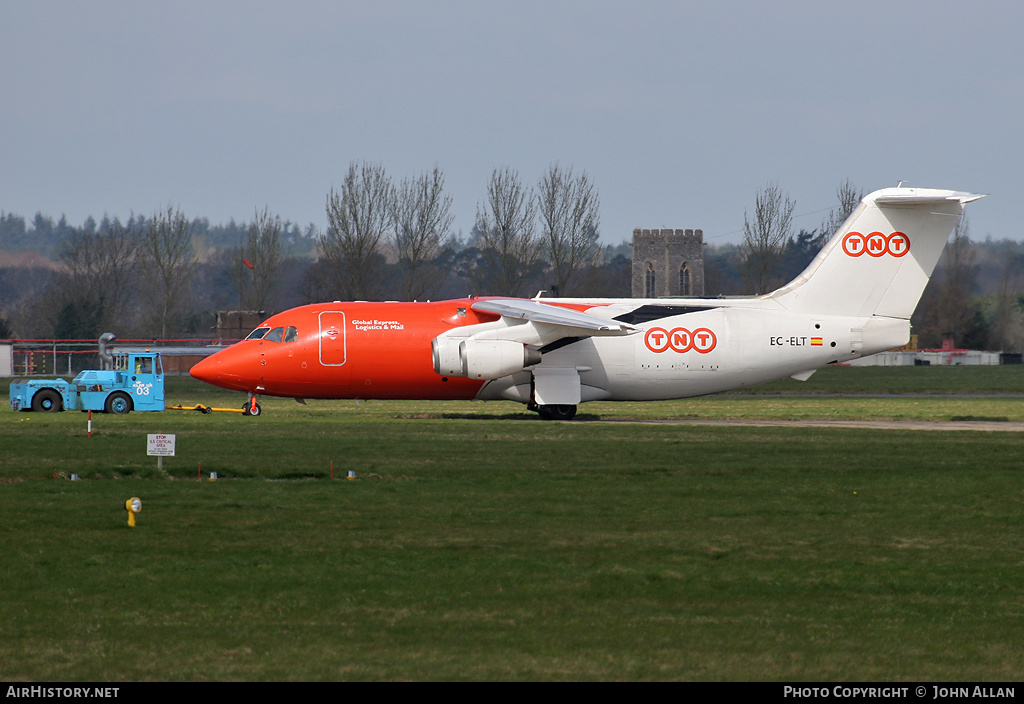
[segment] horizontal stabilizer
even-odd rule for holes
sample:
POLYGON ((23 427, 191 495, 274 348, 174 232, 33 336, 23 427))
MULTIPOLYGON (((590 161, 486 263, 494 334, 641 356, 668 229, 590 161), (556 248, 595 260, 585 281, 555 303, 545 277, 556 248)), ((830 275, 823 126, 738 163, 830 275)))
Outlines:
POLYGON ((874 197, 874 203, 882 207, 906 205, 906 206, 945 202, 956 202, 964 204, 986 197, 982 194, 976 194, 964 192, 938 191, 931 189, 901 189, 907 193, 894 192, 896 189, 889 189, 874 197))

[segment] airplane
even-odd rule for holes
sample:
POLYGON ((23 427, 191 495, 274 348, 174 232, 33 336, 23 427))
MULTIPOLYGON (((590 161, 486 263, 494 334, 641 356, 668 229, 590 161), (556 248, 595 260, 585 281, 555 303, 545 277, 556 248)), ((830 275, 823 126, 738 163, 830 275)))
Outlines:
POLYGON ((191 376, 213 385, 248 393, 246 412, 258 416, 262 395, 308 399, 462 399, 518 401, 548 420, 572 420, 580 403, 599 400, 626 401, 676 399, 716 393, 790 377, 804 382, 821 366, 850 361, 908 343, 910 319, 964 205, 985 196, 963 192, 900 186, 868 194, 801 274, 772 293, 750 297, 613 299, 472 297, 434 302, 331 302, 303 306, 270 316, 245 339, 204 359, 192 368, 191 376))

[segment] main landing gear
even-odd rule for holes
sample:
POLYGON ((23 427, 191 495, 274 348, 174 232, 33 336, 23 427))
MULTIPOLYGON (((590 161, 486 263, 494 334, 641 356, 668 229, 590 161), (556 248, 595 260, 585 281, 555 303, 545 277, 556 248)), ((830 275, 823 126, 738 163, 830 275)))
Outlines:
POLYGON ((573 419, 577 410, 577 405, 537 405, 532 403, 528 405, 528 409, 537 411, 541 418, 545 420, 551 420, 568 421, 573 419))

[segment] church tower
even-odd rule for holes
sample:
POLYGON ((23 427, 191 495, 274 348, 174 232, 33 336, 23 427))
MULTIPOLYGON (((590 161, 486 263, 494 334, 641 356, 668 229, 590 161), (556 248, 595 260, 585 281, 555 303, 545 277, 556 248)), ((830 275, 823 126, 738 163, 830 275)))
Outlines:
POLYGON ((704 292, 704 258, 702 230, 662 229, 645 230, 635 229, 633 235, 632 278, 632 294, 633 298, 684 297, 702 296, 704 292))

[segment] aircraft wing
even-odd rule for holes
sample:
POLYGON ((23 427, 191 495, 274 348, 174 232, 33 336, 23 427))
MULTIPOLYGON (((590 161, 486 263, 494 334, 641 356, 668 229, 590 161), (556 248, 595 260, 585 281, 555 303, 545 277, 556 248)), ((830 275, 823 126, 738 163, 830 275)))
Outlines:
MULTIPOLYGON (((474 311, 501 316, 501 320, 453 328, 431 340, 435 373, 447 376, 464 376, 469 378, 493 380, 514 374, 541 362, 543 347, 567 338, 577 339, 598 336, 622 336, 638 333, 640 329, 628 323, 603 318, 569 308, 523 299, 488 299, 473 302, 471 306, 474 311)), ((576 385, 575 398, 579 395, 578 369, 570 369, 576 385)))
POLYGON ((478 301, 472 304, 473 310, 500 315, 507 319, 527 321, 540 325, 560 328, 563 336, 615 336, 632 334, 640 330, 634 326, 620 321, 605 319, 571 309, 524 299, 499 299, 478 301))

